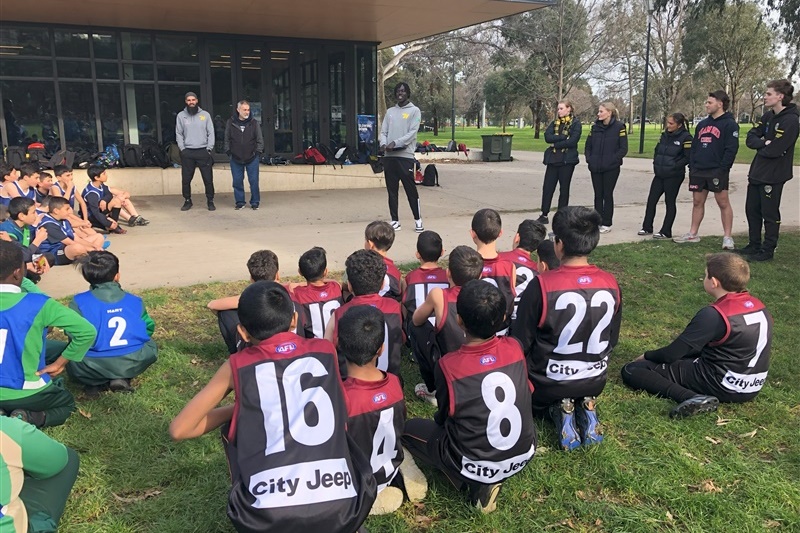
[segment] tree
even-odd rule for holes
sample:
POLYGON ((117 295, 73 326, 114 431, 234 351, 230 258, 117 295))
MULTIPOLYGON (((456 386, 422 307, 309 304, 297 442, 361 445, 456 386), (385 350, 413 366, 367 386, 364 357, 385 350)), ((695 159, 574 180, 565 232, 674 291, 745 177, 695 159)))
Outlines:
POLYGON ((487 76, 484 86, 484 91, 487 108, 495 115, 499 116, 502 124, 503 132, 505 132, 508 119, 515 107, 519 105, 520 101, 520 95, 514 90, 517 83, 512 72, 506 71, 498 71, 487 76))

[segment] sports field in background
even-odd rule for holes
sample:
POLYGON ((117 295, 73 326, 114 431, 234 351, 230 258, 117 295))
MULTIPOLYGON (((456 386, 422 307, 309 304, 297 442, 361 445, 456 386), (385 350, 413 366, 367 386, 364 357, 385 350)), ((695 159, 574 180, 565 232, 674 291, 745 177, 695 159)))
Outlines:
MULTIPOLYGON (((419 504, 406 503, 397 513, 367 520, 371 533, 398 532, 492 533, 553 531, 616 532, 800 531, 800 388, 797 384, 800 338, 800 288, 796 275, 796 260, 800 255, 800 232, 783 232, 775 261, 752 264, 751 291, 766 304, 776 319, 768 383, 755 402, 741 405, 721 405, 719 412, 679 421, 666 417, 674 403, 625 389, 618 375, 621 367, 644 351, 669 343, 709 299, 702 287, 705 253, 719 251, 719 237, 705 237, 700 244, 684 245, 654 241, 599 247, 591 260, 617 275, 623 293, 623 320, 619 344, 610 358, 608 384, 597 406, 607 439, 601 445, 568 453, 557 450, 554 427, 538 419, 539 446, 535 457, 523 471, 504 485, 495 514, 483 515, 468 507, 465 495, 456 493, 440 474, 425 468, 430 486, 427 498, 419 504)), ((154 337, 160 348, 159 360, 134 384, 138 390, 130 395, 106 393, 92 401, 70 384, 80 409, 64 426, 46 432, 81 453, 81 471, 58 531, 65 533, 176 533, 233 531, 225 515, 230 479, 218 432, 177 444, 168 438, 168 423, 210 378, 227 355, 214 315, 204 307, 209 300, 241 291, 244 281, 142 291, 142 296, 157 326, 154 337)), ((405 352, 403 372, 409 417, 432 416, 434 408, 414 398, 413 389, 420 377, 405 352)))

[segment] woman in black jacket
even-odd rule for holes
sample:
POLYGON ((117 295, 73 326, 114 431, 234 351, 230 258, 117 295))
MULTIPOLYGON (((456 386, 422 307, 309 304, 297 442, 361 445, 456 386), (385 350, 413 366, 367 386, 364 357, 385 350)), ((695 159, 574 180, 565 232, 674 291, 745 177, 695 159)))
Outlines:
POLYGON ((545 130, 545 140, 550 146, 545 150, 543 162, 546 166, 543 187, 541 207, 541 216, 536 220, 543 224, 549 224, 549 213, 553 196, 558 183, 559 189, 558 209, 569 204, 569 197, 570 185, 574 170, 579 161, 577 147, 582 131, 580 121, 575 117, 573 104, 568 100, 563 100, 558 103, 556 119, 545 130))
POLYGON ((598 119, 592 126, 586 141, 584 154, 591 176, 594 192, 594 206, 602 218, 600 233, 607 233, 611 231, 614 208, 613 192, 620 173, 623 158, 627 153, 628 149, 627 132, 624 124, 618 120, 618 114, 616 106, 610 100, 600 104, 597 115, 598 119))
POLYGON ((692 136, 688 130, 688 122, 682 113, 673 113, 667 117, 666 128, 655 148, 653 165, 654 177, 651 185, 646 207, 645 215, 639 235, 646 235, 653 234, 653 239, 667 239, 672 238, 672 226, 676 216, 676 200, 680 186, 685 178, 685 169, 688 163, 692 142, 692 136), (653 224, 656 212, 656 206, 662 194, 665 196, 666 214, 660 232, 653 233, 653 224))

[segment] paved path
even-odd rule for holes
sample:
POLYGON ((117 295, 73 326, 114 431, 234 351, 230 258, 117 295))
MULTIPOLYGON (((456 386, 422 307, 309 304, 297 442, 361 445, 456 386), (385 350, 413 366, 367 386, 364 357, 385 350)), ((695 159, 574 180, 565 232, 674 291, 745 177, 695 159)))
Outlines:
MULTIPOLYGON (((232 195, 217 195, 217 212, 207 212, 202 197, 195 198, 195 207, 189 212, 178 211, 183 199, 176 196, 137 198, 137 207, 151 222, 150 226, 131 229, 127 235, 111 235, 111 250, 121 258, 122 284, 132 291, 159 286, 182 286, 208 282, 246 279, 248 275, 245 264, 250 254, 257 249, 267 248, 276 252, 280 260, 282 276, 296 275, 298 258, 306 249, 318 245, 327 249, 330 270, 341 270, 348 255, 363 245, 363 229, 370 221, 389 217, 385 189, 262 193, 261 209, 234 211, 232 195)), ((441 233, 447 251, 460 244, 472 244, 468 233, 473 212, 484 207, 493 207, 501 213, 505 230, 498 248, 509 249, 516 227, 523 219, 537 217, 544 171, 541 153, 518 152, 513 162, 497 163, 437 164, 442 188, 419 187, 425 227, 441 233)), ((651 160, 627 158, 615 192, 616 208, 612 233, 601 236, 601 245, 637 240, 651 177, 651 160)), ((402 191, 399 198, 402 228, 389 255, 398 263, 414 261, 416 237, 409 209, 402 191)), ((73 268, 58 267, 45 277, 40 287, 55 298, 85 290, 85 283, 73 268)), ((734 210, 734 233, 747 232, 744 210, 747 165, 736 165, 731 174, 731 197, 734 210)), ((783 223, 786 228, 800 226, 800 180, 793 179, 783 192, 783 223)), ((588 169, 582 163, 576 170, 571 187, 571 204, 592 206, 593 196, 588 169)), ((680 193, 675 235, 688 231, 691 208, 691 198, 686 181, 680 193)), ((701 234, 722 235, 719 212, 713 199, 709 198, 701 234)), ((216 181, 231 179, 228 172, 216 172, 216 181)), ((657 211, 656 224, 660 223, 664 213, 663 203, 657 211)))

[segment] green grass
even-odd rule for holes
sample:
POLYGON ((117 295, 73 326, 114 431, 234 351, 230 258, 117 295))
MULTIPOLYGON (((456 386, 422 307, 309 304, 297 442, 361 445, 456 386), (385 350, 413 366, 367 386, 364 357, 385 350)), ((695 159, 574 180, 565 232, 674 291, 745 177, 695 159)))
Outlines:
MULTIPOLYGON (((628 157, 652 158, 654 150, 662 131, 660 125, 645 125, 645 140, 643 153, 639 154, 639 148, 640 132, 639 125, 634 125, 634 131, 629 133, 629 148, 628 157)), ((544 128, 539 139, 534 139, 534 130, 529 127, 522 129, 507 127, 506 133, 514 134, 512 150, 531 151, 543 152, 548 145, 544 142, 544 128)), ((479 128, 471 127, 457 127, 455 136, 458 143, 463 143, 473 149, 482 149, 482 135, 489 135, 502 132, 502 128, 496 127, 479 128)), ((750 128, 750 124, 741 124, 740 145, 735 163, 749 164, 752 160, 755 152, 746 147, 744 140, 746 133, 750 128)), ((417 136, 419 142, 426 140, 444 148, 451 137, 451 128, 441 129, 437 138, 431 132, 421 133, 417 136)), ((579 143, 579 153, 583 154, 584 144, 589 127, 584 123, 582 137, 579 143)), ((800 164, 800 150, 795 150, 794 165, 800 164)))
MULTIPOLYGON (((426 469, 431 491, 421 504, 405 504, 397 513, 367 520, 371 532, 405 532, 662 531, 760 531, 776 528, 787 531, 800 531, 800 391, 797 381, 800 312, 796 265, 800 252, 800 232, 784 232, 776 261, 752 265, 751 291, 766 303, 776 319, 769 382, 754 403, 722 406, 718 413, 675 422, 666 417, 672 402, 625 389, 619 378, 620 367, 643 352, 669 342, 709 300, 702 288, 703 254, 718 250, 718 237, 710 237, 695 245, 648 242, 599 247, 592 260, 617 275, 623 292, 623 325, 620 342, 611 359, 608 384, 598 407, 607 435, 602 445, 569 453, 557 451, 553 427, 537 419, 540 446, 532 463, 505 484, 496 513, 484 516, 467 507, 465 497, 455 492, 441 475, 426 469)), ((79 450, 82 470, 61 523, 61 532, 201 532, 232 531, 225 514, 229 484, 227 468, 217 432, 188 442, 172 443, 166 434, 169 421, 212 375, 226 355, 214 318, 204 307, 209 299, 239 291, 245 282, 147 290, 142 294, 157 325, 155 337, 160 347, 160 360, 136 382, 137 392, 131 395, 107 394, 89 401, 73 386, 80 408, 64 426, 47 430, 50 435, 79 450)), ((412 398, 407 403, 409 416, 431 416, 433 408, 412 398)), ((406 362, 403 371, 409 399, 418 377, 412 365, 406 362)))

